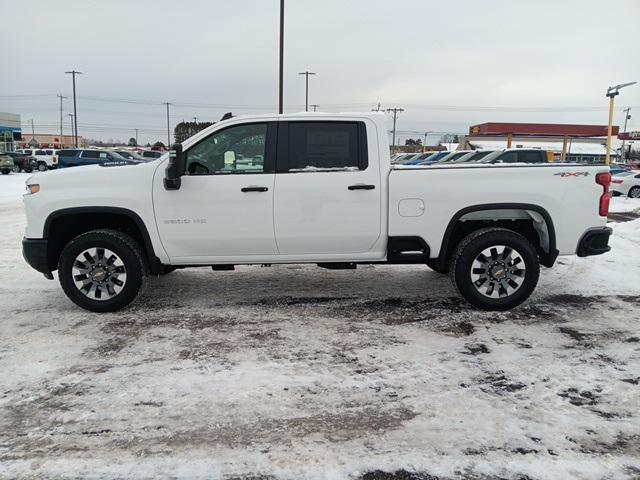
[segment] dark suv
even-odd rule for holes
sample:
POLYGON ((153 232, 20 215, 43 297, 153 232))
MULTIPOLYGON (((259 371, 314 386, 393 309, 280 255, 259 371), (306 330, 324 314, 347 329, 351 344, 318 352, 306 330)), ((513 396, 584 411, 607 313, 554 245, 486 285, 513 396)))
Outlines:
POLYGON ((102 164, 110 162, 117 162, 130 163, 131 161, 112 151, 89 149, 66 149, 58 152, 58 168, 62 168, 98 164, 102 164))
POLYGON ((13 160, 15 166, 18 167, 18 171, 22 170, 27 173, 31 173, 35 169, 37 169, 38 165, 36 158, 30 155, 25 153, 15 152, 7 152, 3 154, 10 156, 13 160))

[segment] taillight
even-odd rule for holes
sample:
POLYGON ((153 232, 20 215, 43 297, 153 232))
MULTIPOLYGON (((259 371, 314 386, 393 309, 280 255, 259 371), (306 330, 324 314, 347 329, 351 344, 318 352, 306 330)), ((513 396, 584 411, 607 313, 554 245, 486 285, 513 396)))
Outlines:
POLYGON ((610 196, 609 188, 612 180, 610 172, 602 172, 597 174, 596 175, 595 180, 597 184, 601 185, 603 188, 603 192, 600 198, 599 205, 599 215, 605 217, 608 215, 609 208, 611 195, 610 196))
POLYGON ((612 178, 611 183, 616 184, 622 184, 623 182, 623 180, 619 179, 613 179, 612 178))
POLYGON ((53 156, 53 163, 57 163, 58 161, 58 156, 53 156))

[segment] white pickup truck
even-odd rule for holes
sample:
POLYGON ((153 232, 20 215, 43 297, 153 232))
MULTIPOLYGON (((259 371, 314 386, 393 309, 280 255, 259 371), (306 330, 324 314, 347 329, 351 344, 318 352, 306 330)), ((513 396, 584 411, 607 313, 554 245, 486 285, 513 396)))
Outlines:
POLYGON ((231 270, 238 264, 312 263, 327 268, 355 268, 359 264, 426 264, 439 273, 449 273, 458 290, 473 306, 500 311, 520 304, 532 293, 538 281, 540 266, 552 267, 558 255, 595 255, 607 252, 611 229, 606 226, 610 178, 608 167, 571 164, 447 164, 422 167, 391 167, 385 120, 383 114, 301 114, 236 117, 214 124, 155 161, 130 165, 93 165, 32 175, 27 181, 26 207, 27 224, 22 253, 29 264, 49 278, 56 269, 62 288, 73 302, 89 310, 101 312, 122 309, 136 298, 145 277, 191 266, 212 266, 214 270, 231 270))

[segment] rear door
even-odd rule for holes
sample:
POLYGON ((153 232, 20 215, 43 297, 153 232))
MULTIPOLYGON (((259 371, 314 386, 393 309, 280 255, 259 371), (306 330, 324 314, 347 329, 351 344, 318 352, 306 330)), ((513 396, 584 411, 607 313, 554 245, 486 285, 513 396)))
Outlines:
POLYGON ((381 180, 376 148, 369 163, 369 146, 375 144, 375 134, 371 134, 372 142, 368 146, 366 124, 362 121, 327 122, 317 121, 280 122, 278 132, 278 148, 274 203, 274 223, 277 246, 280 255, 357 254, 371 251, 381 233, 381 180))

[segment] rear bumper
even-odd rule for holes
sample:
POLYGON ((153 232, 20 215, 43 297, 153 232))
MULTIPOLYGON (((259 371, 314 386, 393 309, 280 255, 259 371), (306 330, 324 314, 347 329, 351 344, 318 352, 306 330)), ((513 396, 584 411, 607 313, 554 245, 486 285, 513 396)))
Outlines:
POLYGON ((48 239, 32 239, 24 238, 22 242, 22 248, 23 256, 26 261, 31 267, 47 276, 51 275, 48 263, 48 239))
POLYGON ((588 230, 582 237, 578 245, 577 254, 579 257, 583 257, 602 254, 610 251, 611 248, 608 244, 610 235, 612 234, 612 229, 609 227, 601 227, 588 230))

